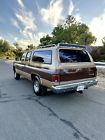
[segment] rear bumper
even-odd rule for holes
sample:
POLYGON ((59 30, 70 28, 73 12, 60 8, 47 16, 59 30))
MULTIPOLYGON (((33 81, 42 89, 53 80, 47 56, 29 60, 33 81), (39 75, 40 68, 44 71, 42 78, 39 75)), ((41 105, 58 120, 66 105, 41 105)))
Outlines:
POLYGON ((76 91, 78 87, 79 86, 83 85, 84 87, 84 89, 86 89, 91 86, 93 86, 97 84, 97 80, 95 79, 91 80, 87 80, 79 82, 74 82, 69 84, 65 84, 54 86, 52 88, 53 91, 57 93, 71 91, 76 91))

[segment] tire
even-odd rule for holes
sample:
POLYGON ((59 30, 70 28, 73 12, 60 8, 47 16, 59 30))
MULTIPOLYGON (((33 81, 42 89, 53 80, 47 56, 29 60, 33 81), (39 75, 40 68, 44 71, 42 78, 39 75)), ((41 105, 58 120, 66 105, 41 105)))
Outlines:
POLYGON ((20 74, 18 74, 15 72, 14 71, 14 76, 16 80, 20 80, 20 74))
POLYGON ((78 91, 78 93, 83 94, 83 91, 78 91))
POLYGON ((47 90, 48 89, 40 84, 40 80, 36 77, 35 79, 34 77, 33 84, 33 89, 34 93, 38 96, 42 96, 46 95, 47 90))

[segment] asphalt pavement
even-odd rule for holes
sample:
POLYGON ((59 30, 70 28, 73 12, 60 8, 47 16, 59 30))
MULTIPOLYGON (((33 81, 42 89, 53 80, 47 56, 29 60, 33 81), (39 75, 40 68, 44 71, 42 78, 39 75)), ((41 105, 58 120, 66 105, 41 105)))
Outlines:
POLYGON ((23 78, 19 81, 15 81, 12 69, 12 65, 7 63, 0 59, 0 140, 105 140, 105 90, 94 86, 89 89, 84 91, 84 94, 72 93, 56 94, 49 92, 47 96, 38 97, 33 93, 32 86, 32 82, 27 80, 23 78))

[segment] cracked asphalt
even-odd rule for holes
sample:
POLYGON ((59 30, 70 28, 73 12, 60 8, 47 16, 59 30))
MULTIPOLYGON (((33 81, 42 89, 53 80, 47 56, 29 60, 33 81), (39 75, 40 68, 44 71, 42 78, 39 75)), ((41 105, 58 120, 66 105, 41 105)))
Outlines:
POLYGON ((98 87, 92 87, 89 89, 84 91, 84 94, 72 93, 56 94, 49 92, 47 96, 39 97, 33 94, 32 87, 32 82, 27 80, 23 78, 19 81, 15 81, 12 69, 12 65, 7 63, 0 59, 0 140, 105 140, 105 90, 98 87))

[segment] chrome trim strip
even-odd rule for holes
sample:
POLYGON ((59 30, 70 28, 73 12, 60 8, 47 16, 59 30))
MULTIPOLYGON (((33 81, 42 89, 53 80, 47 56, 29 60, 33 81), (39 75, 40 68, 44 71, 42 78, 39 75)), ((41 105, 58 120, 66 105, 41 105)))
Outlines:
POLYGON ((59 83, 62 85, 74 83, 86 81, 95 80, 97 78, 95 77, 91 78, 88 78, 76 80, 69 81, 61 82, 59 83))
POLYGON ((17 63, 15 65, 19 66, 24 67, 25 64, 21 64, 17 63))
MULTIPOLYGON (((42 70, 45 69, 49 71, 49 70, 52 65, 48 66, 41 66, 35 65, 37 66, 33 65, 31 66, 29 65, 25 65, 25 67, 30 69, 37 70, 37 69, 40 70, 38 69, 42 70)), ((45 65, 47 65, 46 63, 45 65)), ((42 64, 41 63, 41 65, 42 65, 42 64)))

